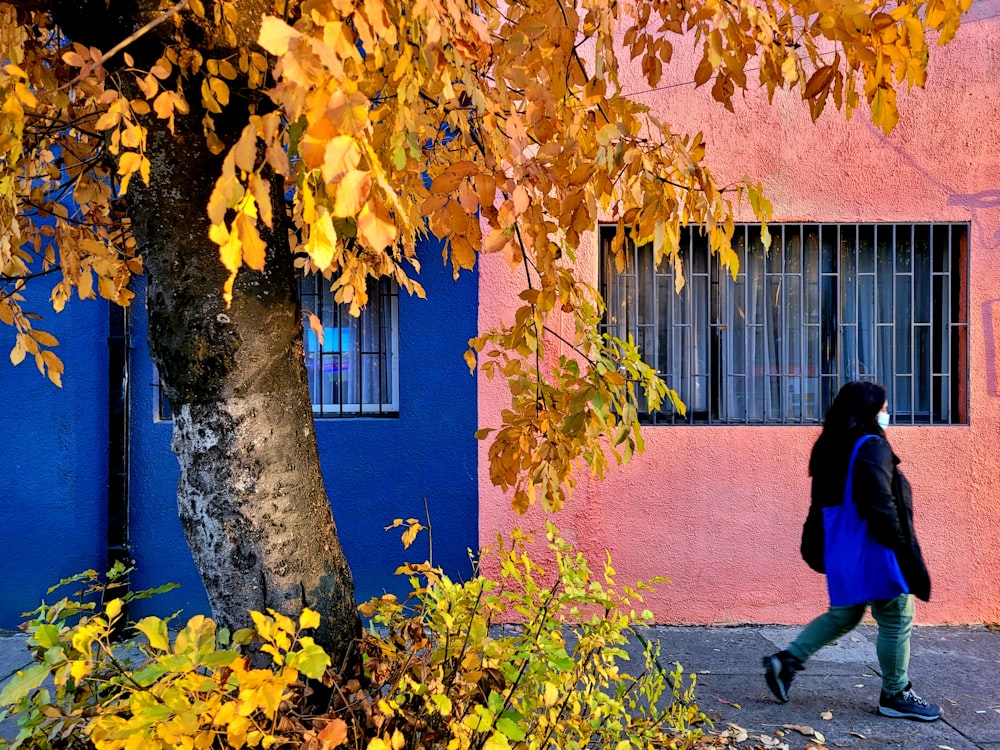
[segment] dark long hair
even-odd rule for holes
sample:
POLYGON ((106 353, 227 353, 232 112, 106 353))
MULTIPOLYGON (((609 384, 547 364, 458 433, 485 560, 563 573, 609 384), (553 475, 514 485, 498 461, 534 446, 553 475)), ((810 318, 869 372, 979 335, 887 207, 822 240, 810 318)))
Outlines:
POLYGON ((809 476, 827 475, 830 471, 837 471, 846 466, 851 451, 858 438, 866 434, 874 434, 884 437, 884 431, 878 426, 877 417, 886 401, 886 390, 882 385, 868 381, 852 381, 843 386, 826 413, 821 434, 814 444, 810 457, 809 476))

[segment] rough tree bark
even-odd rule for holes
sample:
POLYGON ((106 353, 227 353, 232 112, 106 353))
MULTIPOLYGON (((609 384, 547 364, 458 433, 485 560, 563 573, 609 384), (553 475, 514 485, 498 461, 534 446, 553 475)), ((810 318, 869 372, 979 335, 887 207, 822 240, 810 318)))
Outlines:
MULTIPOLYGON (((150 185, 133 180, 128 195, 128 213, 146 266, 150 347, 174 414, 172 447, 180 466, 178 512, 217 622, 232 629, 249 625, 248 609, 271 609, 293 616, 309 605, 324 617, 315 639, 329 651, 336 666, 348 658, 360 628, 350 571, 341 547, 321 475, 304 362, 300 305, 285 220, 276 212, 274 231, 263 237, 269 243, 266 270, 259 274, 244 267, 237 278, 232 307, 227 309, 221 295, 226 275, 216 247, 209 239, 206 207, 223 159, 206 148, 196 90, 190 94, 191 114, 177 119, 175 133, 169 132, 164 120, 148 119, 147 155, 152 164, 150 185)), ((107 45, 127 36, 157 12, 158 3, 69 0, 59 20, 68 37, 86 44, 107 45)), ((260 20, 271 4, 253 0, 239 0, 243 39, 255 39, 260 20)), ((216 116, 216 132, 227 145, 233 143, 246 122, 246 108, 231 104, 232 116, 216 116)), ((200 36, 197 46, 205 56, 221 57, 232 50, 212 49, 212 29, 191 29, 200 36)), ((155 40, 144 39, 153 60, 159 53, 155 40)), ((281 205, 281 185, 275 185, 275 205, 281 205)), ((139 61, 142 50, 130 50, 139 61)))

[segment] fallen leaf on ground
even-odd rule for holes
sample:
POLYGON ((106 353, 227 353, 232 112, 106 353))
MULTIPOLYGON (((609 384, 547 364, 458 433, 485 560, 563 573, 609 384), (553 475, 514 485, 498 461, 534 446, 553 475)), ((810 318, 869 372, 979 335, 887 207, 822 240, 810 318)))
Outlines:
POLYGON ((815 731, 811 726, 807 726, 794 724, 785 724, 781 726, 785 729, 793 730, 798 732, 806 736, 812 736, 815 731))
POLYGON ((735 724, 729 723, 727 730, 721 733, 722 737, 733 739, 736 743, 741 743, 747 740, 749 737, 747 730, 735 724))
POLYGON ((770 748, 774 750, 790 750, 788 743, 783 743, 779 740, 769 736, 770 735, 760 735, 756 738, 762 743, 765 748, 770 748))
POLYGON ((866 737, 864 734, 857 732, 850 732, 851 735, 858 737, 862 739, 866 739, 866 737))
POLYGON ((820 714, 820 718, 824 720, 831 720, 833 717, 833 713, 830 711, 825 711, 820 714))

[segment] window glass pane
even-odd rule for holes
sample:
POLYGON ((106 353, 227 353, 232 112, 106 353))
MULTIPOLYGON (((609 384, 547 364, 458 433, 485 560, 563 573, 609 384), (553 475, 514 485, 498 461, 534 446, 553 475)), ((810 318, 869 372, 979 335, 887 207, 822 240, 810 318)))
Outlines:
POLYGON ((769 276, 766 283, 768 291, 767 297, 765 334, 767 338, 766 371, 770 374, 779 374, 784 366, 784 353, 783 348, 785 344, 784 329, 782 322, 783 301, 781 276, 769 276))
POLYGON ((913 364, 914 386, 914 411, 922 417, 927 418, 930 413, 930 363, 931 359, 930 344, 930 326, 919 325, 914 327, 914 352, 915 356, 913 364))
POLYGON ((907 275, 897 276, 896 283, 895 345, 895 372, 899 374, 912 374, 912 356, 911 351, 912 321, 910 301, 911 297, 911 278, 907 275))
POLYGON ((933 378, 933 421, 938 422, 946 422, 950 421, 950 408, 951 404, 950 389, 950 380, 948 376, 937 376, 933 378))
POLYGON ((786 347, 784 373, 791 375, 798 375, 801 371, 801 336, 802 332, 800 278, 796 276, 787 276, 785 286, 785 333, 786 347))
POLYGON ((844 382, 855 380, 860 376, 857 359, 857 332, 855 326, 844 326, 841 330, 841 363, 840 372, 844 382))
POLYGON ((841 319, 844 325, 855 323, 857 318, 856 301, 857 288, 856 247, 852 237, 846 232, 842 232, 840 262, 840 284, 841 296, 840 301, 841 319))
POLYGON ((895 416, 896 421, 903 421, 908 422, 912 421, 912 380, 910 376, 906 375, 897 375, 895 378, 895 386, 890 395, 893 405, 892 411, 895 416))
POLYGON ((896 225, 896 273, 909 273, 912 269, 912 255, 911 251, 912 245, 912 227, 905 225, 896 225))
POLYGON ((931 303, 930 296, 930 284, 931 272, 929 226, 917 226, 914 231, 913 256, 913 274, 914 278, 913 287, 913 317, 914 323, 929 323, 931 303))
POLYGON ((784 255, 785 265, 784 269, 786 273, 799 273, 801 269, 802 253, 802 238, 799 226, 784 227, 785 243, 785 248, 784 255))
POLYGON ((876 267, 878 323, 892 323, 893 278, 894 274, 893 262, 894 258, 892 242, 893 227, 879 227, 877 238, 877 263, 876 267))
POLYGON ((780 421, 782 413, 782 394, 781 390, 782 380, 780 377, 769 377, 767 380, 767 393, 768 397, 766 405, 767 421, 780 421))
POLYGON ((764 330, 762 325, 756 325, 751 328, 749 339, 751 346, 751 358, 748 375, 747 389, 747 414, 750 421, 762 421, 764 416, 765 360, 766 353, 765 346, 764 330))
POLYGON ((869 225, 859 226, 857 236, 858 258, 858 273, 873 273, 875 269, 875 246, 874 242, 875 228, 869 225))
POLYGON ((858 310, 857 343, 858 373, 864 377, 874 377, 876 372, 875 349, 875 323, 874 319, 875 299, 875 278, 873 274, 864 274, 859 277, 858 284, 858 310))
POLYGON ((950 350, 950 337, 948 333, 949 314, 952 309, 950 299, 950 286, 945 275, 935 275, 933 279, 933 290, 932 295, 935 302, 932 309, 933 318, 931 327, 932 335, 933 363, 933 373, 938 374, 947 374, 950 370, 951 355, 950 350))
POLYGON ((776 227, 772 234, 772 241, 769 249, 765 250, 761 241, 759 229, 752 235, 755 247, 759 242, 759 251, 764 253, 766 258, 766 268, 768 273, 780 274, 782 271, 782 260, 784 253, 783 243, 784 227, 776 227))
POLYGON ((838 319, 836 302, 837 296, 837 280, 835 276, 823 275, 821 282, 821 341, 820 362, 822 374, 836 374, 837 337, 838 319))
POLYGON ((878 366, 877 371, 877 382, 888 385, 892 382, 893 370, 893 329, 889 326, 879 326, 877 333, 878 366))
POLYGON ((825 274, 837 272, 837 255, 836 250, 838 238, 838 228, 833 225, 825 225, 820 228, 820 246, 821 262, 820 266, 821 272, 825 274))

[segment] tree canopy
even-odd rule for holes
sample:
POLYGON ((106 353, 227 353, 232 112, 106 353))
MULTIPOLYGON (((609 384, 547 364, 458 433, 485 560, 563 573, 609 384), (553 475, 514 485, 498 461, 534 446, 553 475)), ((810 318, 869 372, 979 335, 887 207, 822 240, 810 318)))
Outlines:
MULTIPOLYGON (((478 252, 503 254, 513 268, 525 267, 524 306, 511 325, 474 341, 488 368, 520 382, 522 357, 536 355, 548 317, 555 309, 574 314, 579 325, 573 342, 599 371, 603 349, 592 333, 601 305, 572 266, 582 236, 602 220, 618 224, 618 238, 653 243, 656 258, 677 264, 680 227, 692 223, 707 232, 712 249, 734 269, 732 204, 746 198, 761 221, 770 215, 759 185, 746 182, 720 187, 704 164, 706 147, 699 134, 676 133, 621 90, 622 66, 638 65, 651 87, 658 84, 677 44, 693 43, 701 52, 693 80, 730 110, 737 92, 753 85, 797 90, 816 119, 830 100, 849 115, 866 100, 874 123, 889 133, 897 121, 896 86, 925 84, 929 31, 943 44, 951 38, 971 0, 897 2, 612 0, 484 2, 368 0, 277 1, 269 13, 246 18, 237 2, 192 0, 167 7, 160 3, 109 3, 129 10, 133 28, 110 50, 73 42, 73 28, 60 29, 46 3, 0 3, 3 105, 0 117, 1 320, 15 328, 14 365, 28 356, 58 385, 62 369, 53 338, 31 321, 23 282, 42 272, 59 274, 50 302, 58 312, 74 293, 129 304, 128 282, 143 266, 129 227, 127 196, 132 179, 154 180, 146 154, 147 122, 156 117, 172 131, 178 117, 199 117, 209 149, 227 153, 208 207, 212 236, 229 276, 221 293, 229 300, 240 268, 264 269, 265 247, 258 226, 273 226, 272 181, 287 189, 296 231, 290 235, 304 271, 323 274, 355 315, 365 303, 368 276, 390 276, 411 293, 422 295, 415 241, 429 230, 442 239, 454 272, 473 268, 478 252), (236 144, 221 141, 214 125, 218 117, 246 119, 236 144), (257 43, 242 43, 236 27, 250 24, 257 43), (153 33, 158 44, 140 44, 153 33)), ((493 478, 505 483, 543 447, 526 433, 550 433, 534 413, 515 406, 497 444, 493 478), (531 450, 516 446, 528 436, 531 450)), ((561 388, 596 395, 604 389, 573 363, 563 362, 557 382, 561 388)), ((538 410, 552 410, 566 433, 566 415, 582 406, 535 387, 538 410)), ((553 499, 566 475, 557 469, 551 483, 542 474, 517 486, 516 502, 523 506, 537 484, 553 499)), ((596 408, 597 430, 612 412, 596 408)), ((627 405, 612 403, 629 424, 627 405)), ((649 387, 648 373, 631 372, 649 387)))

